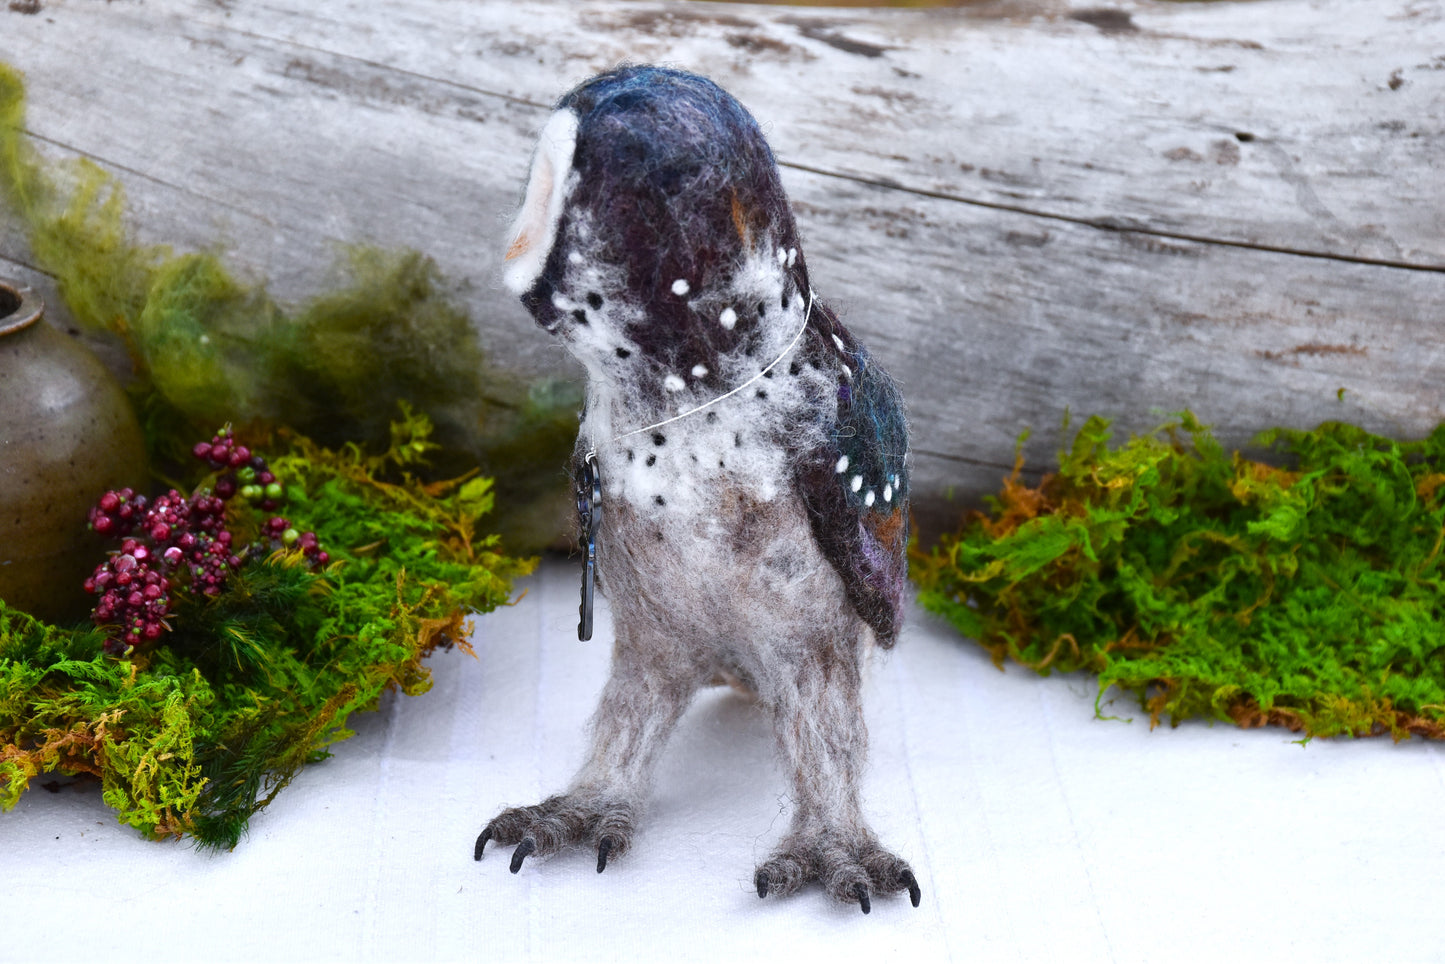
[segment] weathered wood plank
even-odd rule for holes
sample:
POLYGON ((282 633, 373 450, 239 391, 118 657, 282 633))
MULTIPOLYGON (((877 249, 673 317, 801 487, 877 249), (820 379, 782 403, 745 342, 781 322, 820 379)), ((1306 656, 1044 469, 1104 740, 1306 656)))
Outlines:
POLYGON ((272 0, 210 14, 216 24, 537 103, 549 103, 561 87, 623 60, 677 61, 721 79, 773 127, 774 145, 785 160, 824 170, 1026 211, 1247 244, 1445 267, 1445 236, 1436 210, 1413 203, 1441 187, 1437 161, 1445 141, 1437 122, 1445 108, 1445 28, 1438 5, 1235 3, 1229 10, 1181 3, 1124 4, 1105 16, 1084 3, 993 3, 979 9, 845 11, 707 4, 612 3, 573 5, 545 2, 441 4, 418 0, 388 3, 384 21, 362 0, 313 8, 272 0))
MULTIPOLYGON (((1252 4, 1123 4, 1107 18, 1065 1, 997 3, 961 11, 821 11, 682 3, 398 0, 391 4, 51 0, 39 16, 0 13, 0 57, 28 72, 32 129, 50 154, 94 157, 126 182, 143 238, 199 248, 222 239, 242 267, 291 298, 322 284, 337 241, 412 245, 433 254, 451 277, 462 279, 494 353, 528 371, 563 371, 567 363, 497 286, 500 226, 516 201, 544 106, 571 82, 621 59, 666 61, 714 75, 762 118, 785 165, 820 294, 834 302, 905 385, 916 430, 918 508, 930 528, 949 516, 948 488, 964 502, 996 487, 1020 428, 1037 428, 1028 456, 1046 462, 1064 409, 1118 416, 1123 429, 1145 429, 1162 413, 1191 405, 1235 445, 1264 425, 1346 417, 1381 431, 1417 435, 1444 418, 1445 334, 1439 330, 1445 283, 1439 160, 1445 144, 1445 9, 1438 3, 1279 0, 1252 4)), ((23 243, 0 222, 0 259, 25 262, 23 243)))

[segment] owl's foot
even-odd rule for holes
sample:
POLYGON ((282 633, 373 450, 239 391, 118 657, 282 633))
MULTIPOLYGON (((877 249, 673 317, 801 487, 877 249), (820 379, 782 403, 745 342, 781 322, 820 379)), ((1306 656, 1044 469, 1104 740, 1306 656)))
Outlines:
POLYGON ((481 860, 485 846, 490 840, 505 845, 517 844, 510 862, 510 871, 517 874, 527 856, 551 854, 565 849, 584 846, 595 847, 598 855, 597 870, 601 874, 610 858, 624 853, 630 846, 634 830, 634 808, 629 804, 582 794, 562 794, 550 798, 535 806, 513 808, 503 811, 490 822, 478 837, 474 849, 474 860, 481 860))
POLYGON ((858 903, 864 914, 870 913, 872 896, 908 891, 913 907, 920 906, 921 890, 914 874, 906 862, 883 848, 869 835, 852 838, 824 830, 792 833, 765 863, 757 868, 754 880, 760 899, 770 893, 781 896, 789 894, 808 881, 818 880, 836 901, 858 903))

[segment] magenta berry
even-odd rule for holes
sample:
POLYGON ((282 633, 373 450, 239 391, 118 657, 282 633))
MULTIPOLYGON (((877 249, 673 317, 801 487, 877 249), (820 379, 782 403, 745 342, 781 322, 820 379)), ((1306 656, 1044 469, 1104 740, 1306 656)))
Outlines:
MULTIPOLYGON (((151 502, 128 487, 104 493, 87 516, 93 531, 119 541, 119 547, 85 582, 86 591, 98 597, 91 618, 110 633, 105 645, 106 653, 126 655, 138 646, 160 640, 169 627, 165 620, 173 605, 172 589, 213 598, 222 592, 229 577, 248 558, 249 548, 235 547, 233 533, 227 528, 226 503, 238 495, 267 513, 276 511, 287 492, 264 458, 237 442, 229 425, 217 432, 209 442, 198 442, 192 449, 193 456, 219 474, 209 492, 204 489, 189 498, 172 489, 151 502)), ((298 532, 285 517, 273 516, 261 526, 259 549, 298 548, 313 568, 321 568, 331 561, 313 532, 298 532)))

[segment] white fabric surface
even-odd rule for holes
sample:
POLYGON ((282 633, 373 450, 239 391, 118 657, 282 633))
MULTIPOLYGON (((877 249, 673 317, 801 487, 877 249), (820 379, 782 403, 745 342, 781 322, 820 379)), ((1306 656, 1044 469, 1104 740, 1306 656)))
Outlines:
POLYGON ((1000 674, 982 652, 916 611, 897 648, 874 662, 866 696, 872 749, 865 801, 879 837, 913 863, 925 895, 919 910, 902 898, 875 900, 871 916, 828 902, 815 886, 787 900, 757 899, 751 872, 787 825, 788 802, 764 714, 723 688, 704 694, 684 718, 661 764, 653 805, 633 850, 598 876, 591 852, 528 860, 520 875, 508 874, 504 847, 473 863, 473 839, 501 805, 535 802, 564 785, 582 755, 586 722, 607 671, 611 634, 604 608, 593 642, 576 641, 576 567, 554 561, 529 580, 521 603, 477 620, 477 661, 455 652, 433 659, 436 688, 418 699, 390 696, 325 763, 309 768, 253 822, 250 835, 233 853, 210 857, 184 844, 147 842, 116 822, 95 791, 30 789, 14 812, 0 815, 0 860, 4 867, 2 959, 17 961, 721 960, 1054 961, 1445 961, 1445 925, 1440 918, 1442 748, 1417 741, 1315 741, 1302 748, 1283 730, 1244 731, 1199 723, 1155 730, 1123 699, 1112 708, 1133 723, 1096 720, 1089 678, 1040 678, 1015 666, 1000 674))

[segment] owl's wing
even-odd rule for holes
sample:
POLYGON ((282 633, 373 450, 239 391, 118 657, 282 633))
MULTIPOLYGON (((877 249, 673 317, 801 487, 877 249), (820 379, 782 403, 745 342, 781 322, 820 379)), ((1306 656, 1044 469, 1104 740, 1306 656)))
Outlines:
POLYGON ((894 644, 900 626, 908 533, 907 425, 900 393, 889 376, 836 322, 829 336, 843 365, 838 384, 836 413, 825 442, 798 456, 793 484, 806 507, 815 540, 843 580, 848 599, 885 648, 894 644))

